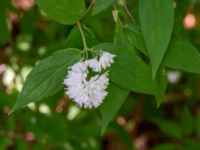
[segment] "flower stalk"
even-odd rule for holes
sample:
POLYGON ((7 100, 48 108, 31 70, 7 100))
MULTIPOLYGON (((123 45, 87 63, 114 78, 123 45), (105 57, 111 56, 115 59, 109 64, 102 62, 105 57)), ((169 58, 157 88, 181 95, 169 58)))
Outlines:
POLYGON ((88 49, 86 41, 86 38, 84 34, 83 30, 79 21, 78 20, 77 25, 81 34, 82 39, 84 48, 83 51, 83 52, 85 55, 86 60, 88 57, 88 49))

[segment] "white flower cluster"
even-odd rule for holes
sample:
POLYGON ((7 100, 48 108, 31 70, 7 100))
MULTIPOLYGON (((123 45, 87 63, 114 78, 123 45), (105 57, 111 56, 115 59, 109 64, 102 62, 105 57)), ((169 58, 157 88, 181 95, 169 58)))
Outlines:
POLYGON ((64 81, 64 84, 68 87, 66 93, 67 95, 81 107, 88 108, 95 108, 99 106, 107 95, 108 94, 106 90, 106 89, 109 84, 108 71, 103 73, 101 73, 104 68, 104 70, 111 66, 112 63, 114 63, 114 59, 115 55, 102 51, 100 55, 100 58, 95 58, 79 62, 70 67, 70 69, 67 76, 64 81), (89 68, 94 72, 97 74, 89 79, 88 75, 89 73, 89 68))

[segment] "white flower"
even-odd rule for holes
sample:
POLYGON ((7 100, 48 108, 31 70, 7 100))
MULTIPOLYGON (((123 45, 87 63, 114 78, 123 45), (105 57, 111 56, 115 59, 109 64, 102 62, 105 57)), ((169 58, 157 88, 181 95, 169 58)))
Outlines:
POLYGON ((99 106, 103 101, 107 95, 108 94, 106 90, 109 84, 108 72, 102 73, 100 75, 102 68, 105 69, 111 65, 114 61, 113 58, 116 56, 109 53, 105 52, 104 51, 100 57, 99 61, 95 58, 83 61, 81 61, 75 64, 69 68, 68 74, 64 81, 64 83, 67 87, 67 89, 66 93, 73 101, 77 103, 78 106, 86 108, 95 108, 99 106), (100 73, 88 79, 88 75, 89 73, 88 68, 91 68, 93 72, 100 73))
POLYGON ((114 61, 114 57, 116 56, 107 52, 102 52, 101 56, 100 57, 99 61, 103 69, 107 69, 106 68, 111 66, 111 65, 114 61))
POLYGON ((85 62, 79 62, 70 67, 73 71, 80 72, 85 72, 86 71, 88 66, 87 65, 85 62))
POLYGON ((94 59, 90 59, 85 61, 92 70, 92 71, 97 72, 101 72, 101 65, 97 59, 98 58, 92 58, 94 59))

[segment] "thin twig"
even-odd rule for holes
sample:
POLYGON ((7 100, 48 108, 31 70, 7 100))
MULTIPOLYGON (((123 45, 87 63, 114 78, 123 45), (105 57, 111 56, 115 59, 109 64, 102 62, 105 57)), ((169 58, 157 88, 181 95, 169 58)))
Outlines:
POLYGON ((123 0, 123 6, 125 10, 131 21, 135 23, 135 21, 132 15, 129 10, 125 0, 123 0))
POLYGON ((79 21, 77 21, 77 25, 80 31, 83 43, 84 48, 83 51, 85 55, 85 59, 89 58, 88 57, 88 46, 87 48, 86 38, 84 34, 83 30, 79 21))
POLYGON ((83 19, 90 11, 92 8, 95 2, 95 0, 92 0, 92 1, 85 13, 81 16, 79 20, 83 19))
POLYGON ((78 20, 77 25, 80 31, 83 42, 84 49, 87 49, 87 45, 85 36, 83 30, 79 21, 78 20))

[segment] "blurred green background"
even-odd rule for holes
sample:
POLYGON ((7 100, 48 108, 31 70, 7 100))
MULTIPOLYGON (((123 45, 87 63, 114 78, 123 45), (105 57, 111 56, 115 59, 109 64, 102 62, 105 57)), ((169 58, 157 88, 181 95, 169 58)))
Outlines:
MULTIPOLYGON (((131 93, 116 116, 111 123, 105 133, 101 135, 100 115, 99 110, 88 110, 80 109, 65 96, 63 90, 51 97, 33 104, 33 103, 9 116, 8 113, 15 102, 25 80, 27 75, 35 65, 42 59, 53 53, 54 51, 70 47, 82 48, 82 42, 80 34, 77 28, 73 26, 64 26, 48 19, 45 15, 36 5, 34 0, 0 0, 0 150, 85 150, 127 150, 131 149, 142 150, 200 150, 200 76, 182 72, 178 70, 168 70, 168 79, 169 83, 166 94, 167 101, 161 104, 160 108, 156 108, 155 101, 151 96, 141 94, 131 93)), ((174 32, 190 41, 198 48, 200 47, 200 0, 174 0, 175 16, 175 23, 174 32)), ((83 22, 88 44, 92 46, 100 42, 112 42, 115 31, 115 25, 112 15, 112 6, 105 11, 95 16, 90 15, 85 18, 83 22)), ((128 0, 127 3, 137 23, 138 21, 138 0, 128 0)), ((116 6, 125 22, 127 17, 121 7, 116 6)), ((88 5, 92 1, 85 1, 88 5)))

